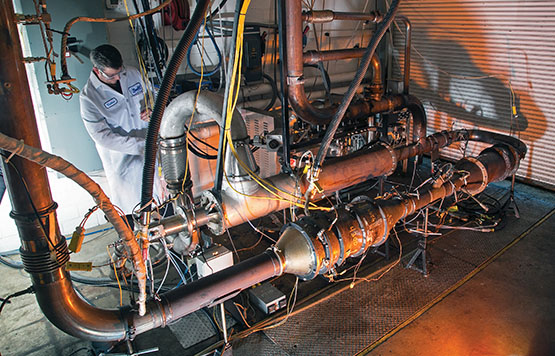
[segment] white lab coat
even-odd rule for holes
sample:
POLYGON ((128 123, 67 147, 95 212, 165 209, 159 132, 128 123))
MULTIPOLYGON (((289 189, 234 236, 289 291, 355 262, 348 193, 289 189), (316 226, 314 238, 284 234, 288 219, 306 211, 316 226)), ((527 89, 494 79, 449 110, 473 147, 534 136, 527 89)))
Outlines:
MULTIPOLYGON (((140 119, 141 105, 144 110, 144 102, 146 93, 145 86, 137 69, 130 67, 126 67, 126 71, 119 76, 123 95, 99 80, 93 71, 90 76, 80 95, 81 116, 88 132, 94 141, 103 165, 110 190, 110 198, 113 203, 122 209, 125 214, 130 214, 135 206, 140 202, 141 194, 145 141, 148 123, 140 119)), ((155 174, 155 197, 157 197, 160 187, 159 181, 155 174)))

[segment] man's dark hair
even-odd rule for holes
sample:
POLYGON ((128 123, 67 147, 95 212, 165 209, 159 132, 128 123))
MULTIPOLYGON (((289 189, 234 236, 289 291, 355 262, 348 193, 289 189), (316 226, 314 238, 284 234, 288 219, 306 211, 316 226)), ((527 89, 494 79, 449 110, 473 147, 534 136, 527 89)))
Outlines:
POLYGON ((122 67, 123 63, 121 54, 118 49, 113 46, 108 44, 104 44, 97 47, 90 52, 90 59, 94 67, 98 68, 102 70, 106 68, 118 69, 122 67))

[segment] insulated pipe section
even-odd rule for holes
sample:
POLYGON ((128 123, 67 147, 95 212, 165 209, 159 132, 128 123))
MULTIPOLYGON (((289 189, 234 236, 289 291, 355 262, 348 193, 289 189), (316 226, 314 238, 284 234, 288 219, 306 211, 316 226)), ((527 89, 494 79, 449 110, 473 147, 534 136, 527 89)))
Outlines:
MULTIPOLYGON (((420 138, 412 144, 395 148, 382 144, 376 145, 367 150, 357 152, 344 158, 331 160, 325 164, 318 181, 323 192, 317 192, 312 200, 316 201, 337 191, 365 181, 371 178, 392 174, 400 161, 436 150, 456 142, 467 141, 477 141, 493 144, 495 148, 500 145, 506 146, 504 160, 510 162, 519 161, 526 154, 526 146, 519 140, 509 136, 478 130, 457 130, 440 132, 424 138, 420 138)), ((253 219, 259 218, 273 212, 281 210, 290 206, 292 197, 277 191, 278 198, 265 190, 260 189, 248 196, 237 194, 231 188, 221 192, 221 199, 208 192, 205 195, 205 202, 202 207, 197 208, 198 213, 206 213, 213 217, 219 215, 219 223, 213 218, 208 226, 214 234, 221 234, 227 228, 239 225, 253 219)), ((299 197, 304 195, 308 186, 306 179, 296 183, 294 178, 286 174, 279 174, 267 179, 269 183, 283 192, 297 192, 299 197)))
POLYGON ((452 177, 446 181, 439 179, 429 185, 427 189, 415 196, 385 200, 373 200, 365 196, 356 197, 352 202, 332 213, 318 213, 304 217, 294 223, 285 225, 275 248, 285 257, 285 272, 295 274, 300 278, 306 280, 331 272, 348 258, 362 255, 371 247, 379 246, 387 240, 389 233, 399 220, 412 214, 437 200, 447 197, 461 190, 473 195, 482 192, 489 183, 501 180, 515 172, 518 168, 523 151, 522 142, 513 142, 517 146, 512 146, 505 143, 498 143, 486 149, 477 157, 462 158, 455 165, 452 177))
POLYGON ((377 12, 364 13, 346 12, 337 12, 330 10, 313 10, 311 11, 303 11, 302 16, 302 20, 311 23, 324 23, 331 22, 335 20, 367 21, 376 23, 382 21, 383 17, 377 12))
MULTIPOLYGON (((207 91, 201 91, 197 99, 197 91, 190 91, 176 97, 166 108, 160 128, 160 151, 163 173, 171 193, 176 194, 180 192, 184 178, 187 158, 186 139, 186 126, 190 130, 209 123, 217 123, 219 127, 223 127, 221 111, 223 99, 220 95, 207 91)), ((232 140, 238 154, 243 162, 247 162, 250 169, 256 172, 258 168, 248 145, 249 138, 245 122, 238 110, 235 110, 232 117, 231 132, 232 140)), ((234 178, 247 176, 246 172, 237 164, 229 149, 225 160, 228 165, 226 171, 228 175, 234 178)), ((190 172, 186 172, 189 177, 190 172)))

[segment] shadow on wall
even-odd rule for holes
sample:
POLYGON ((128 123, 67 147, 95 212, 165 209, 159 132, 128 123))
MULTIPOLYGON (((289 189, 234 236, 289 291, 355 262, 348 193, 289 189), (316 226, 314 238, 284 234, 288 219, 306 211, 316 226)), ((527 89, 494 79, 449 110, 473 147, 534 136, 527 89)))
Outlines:
POLYGON ((428 82, 423 87, 421 82, 411 83, 412 88, 417 92, 420 99, 431 104, 435 110, 447 114, 447 127, 451 126, 455 120, 461 120, 468 124, 497 130, 523 132, 528 129, 529 123, 525 113, 520 110, 520 101, 533 101, 527 93, 515 89, 515 105, 517 109, 517 119, 511 119, 511 88, 497 77, 483 71, 474 65, 471 57, 464 47, 453 41, 442 40, 433 42, 435 47, 442 48, 442 56, 426 55, 427 63, 419 57, 420 66, 424 75, 428 82), (466 79, 468 78, 481 78, 479 79, 466 79))
MULTIPOLYGON (((484 17, 478 24, 476 9, 467 9, 464 4, 453 3, 449 8, 449 12, 457 13, 457 17, 464 18, 457 26, 449 27, 440 19, 428 14, 425 21, 418 21, 418 25, 414 28, 413 40, 414 46, 422 52, 424 59, 414 52, 412 63, 414 74, 411 83, 411 91, 436 112, 429 115, 429 127, 434 130, 449 129, 457 122, 464 125, 515 133, 525 140, 528 146, 527 158, 521 166, 526 169, 525 178, 532 177, 532 162, 534 154, 534 141, 545 134, 547 123, 545 116, 529 94, 533 91, 532 80, 529 75, 531 65, 525 48, 519 48, 511 40, 512 32, 506 35, 505 44, 488 43, 488 38, 480 33, 486 33, 484 17), (514 119, 511 114, 511 95, 518 113, 514 119), (511 63, 519 63, 519 70, 515 70, 511 63), (512 80, 512 92, 508 81, 512 80)), ((413 9, 404 9, 407 16, 419 17, 425 15, 413 9)), ((493 24, 490 31, 496 31, 493 24)))

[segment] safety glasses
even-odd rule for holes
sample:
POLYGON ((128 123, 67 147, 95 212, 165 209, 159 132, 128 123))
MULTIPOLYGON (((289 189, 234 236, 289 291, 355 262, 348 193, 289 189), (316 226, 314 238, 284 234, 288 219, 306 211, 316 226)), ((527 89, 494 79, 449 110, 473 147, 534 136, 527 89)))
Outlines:
POLYGON ((122 66, 120 71, 112 75, 108 75, 103 71, 99 68, 97 68, 98 70, 101 74, 106 80, 110 80, 114 79, 118 76, 121 76, 124 72, 125 74, 125 68, 126 67, 122 66))

